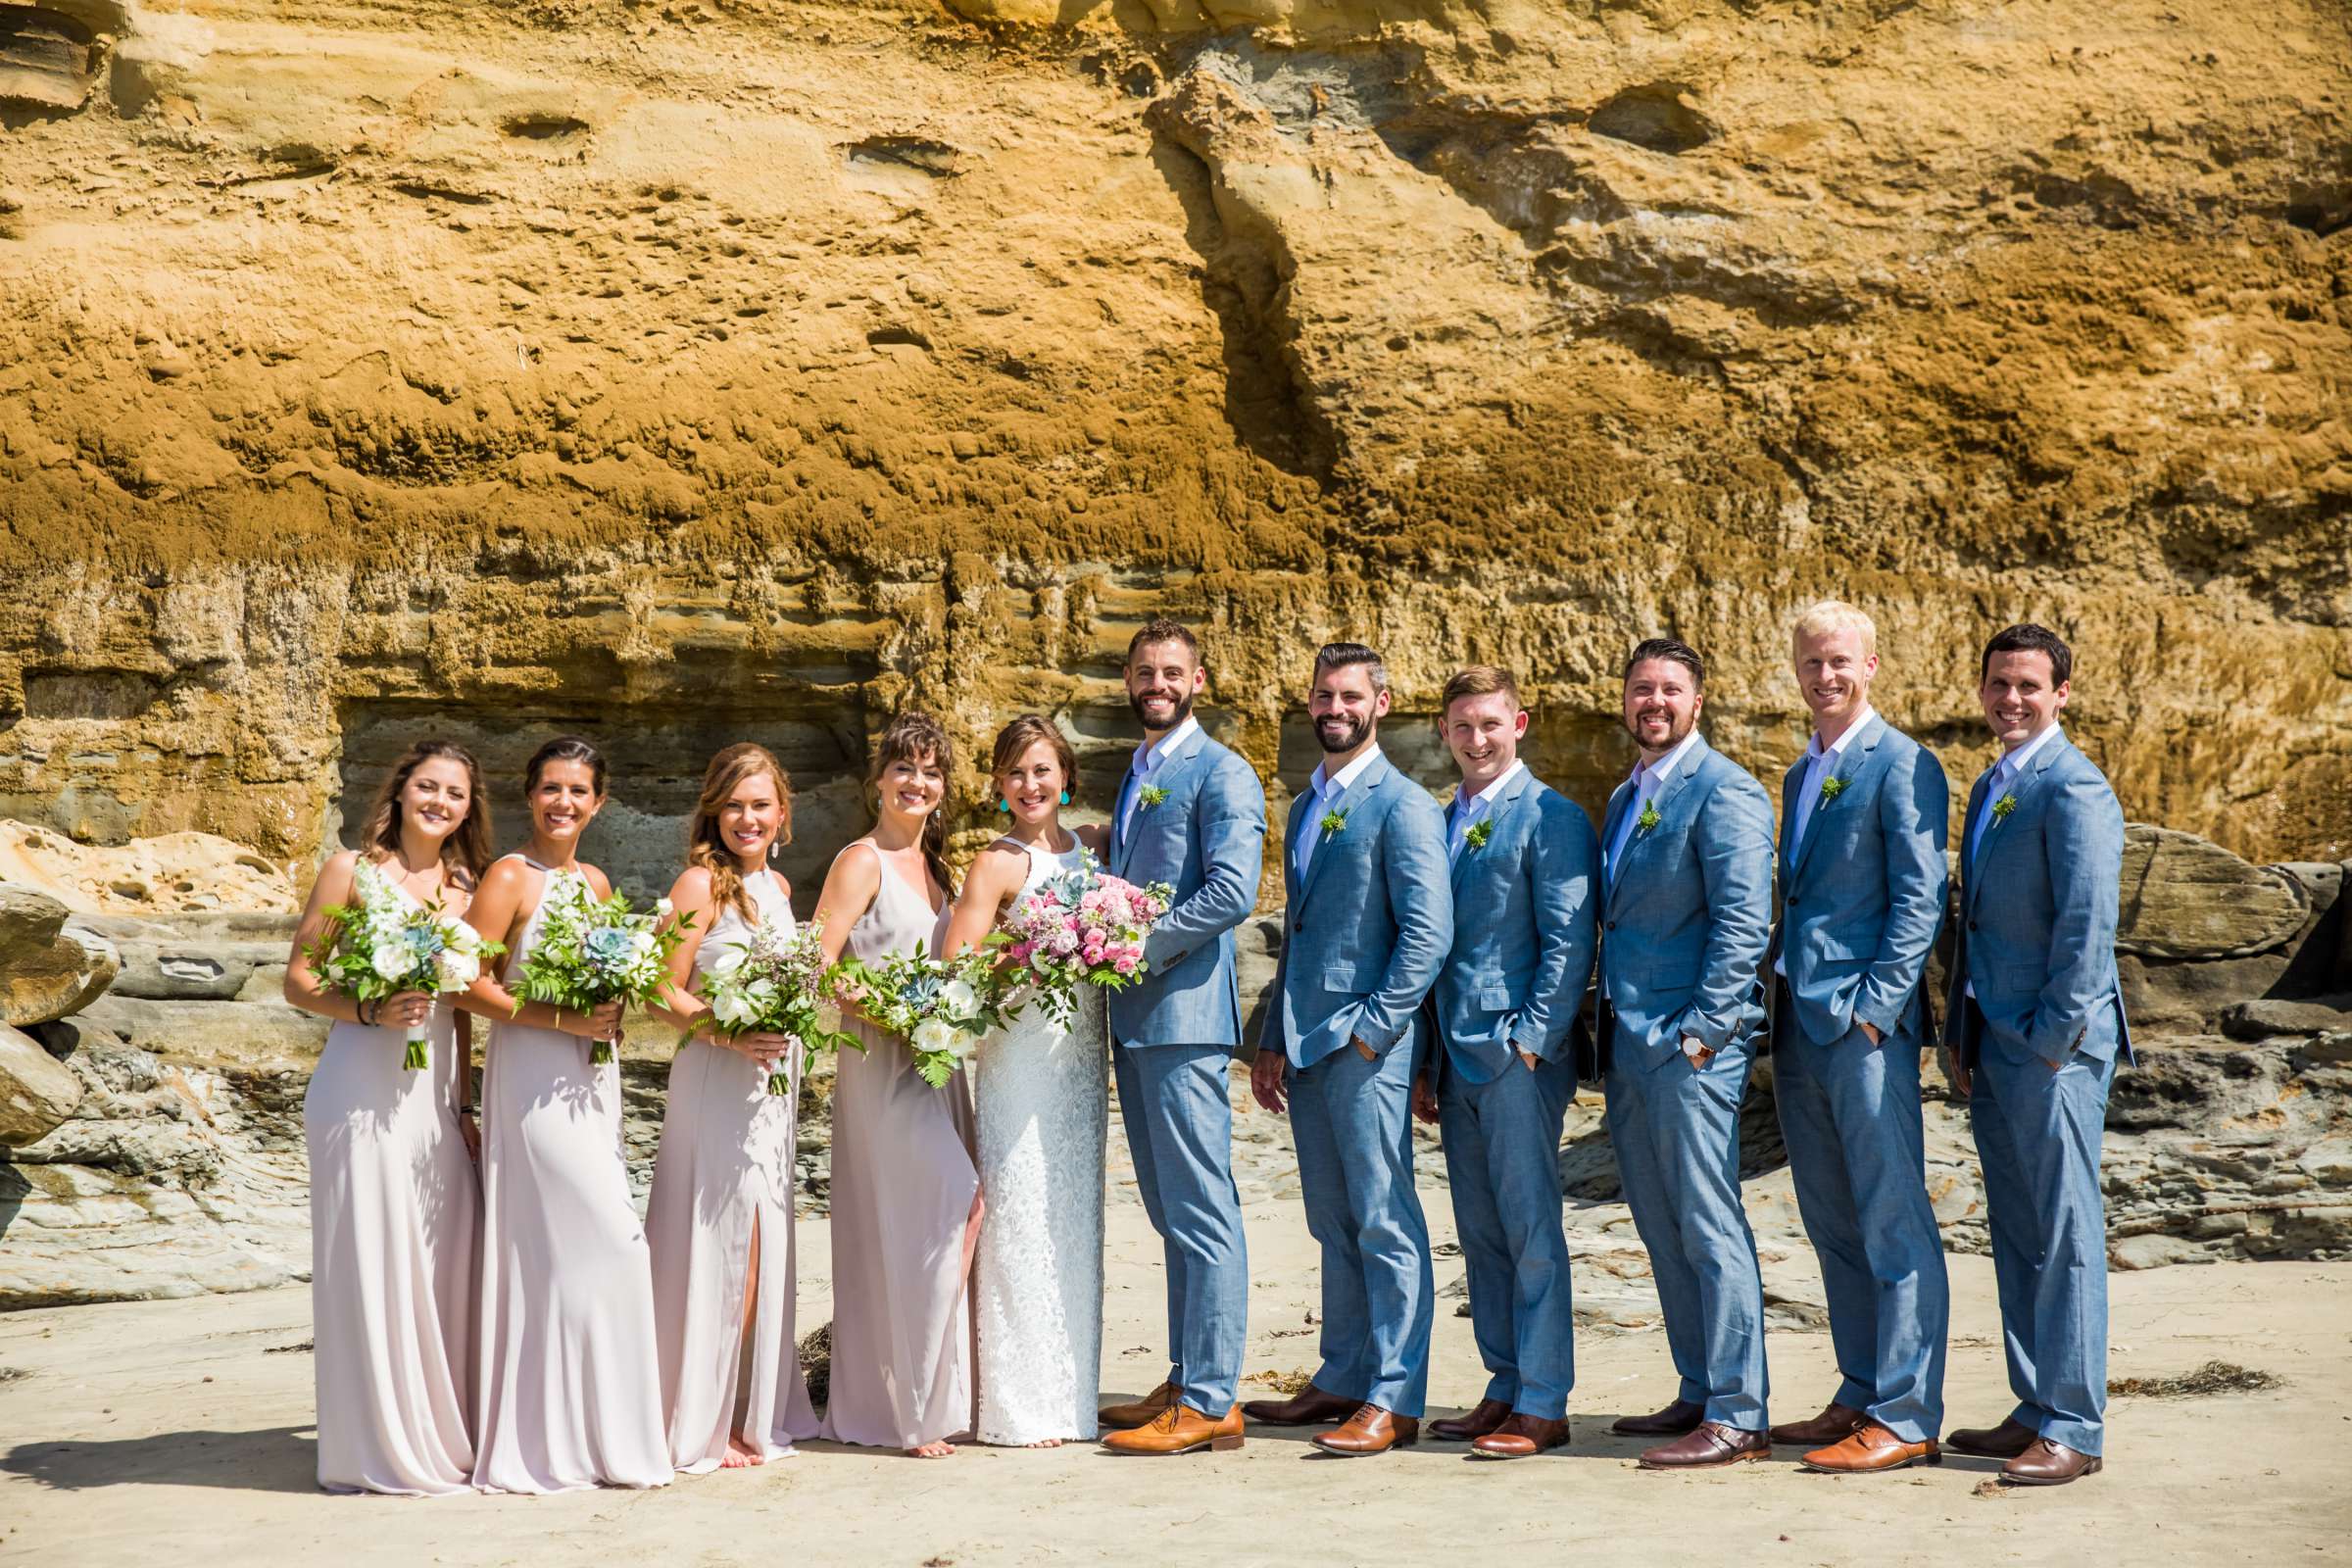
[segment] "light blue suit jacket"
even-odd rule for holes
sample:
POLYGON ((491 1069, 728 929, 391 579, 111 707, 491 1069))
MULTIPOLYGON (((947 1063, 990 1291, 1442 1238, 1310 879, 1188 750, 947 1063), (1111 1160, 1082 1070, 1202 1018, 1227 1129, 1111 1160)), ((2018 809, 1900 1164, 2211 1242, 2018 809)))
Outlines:
POLYGON ((1783 784, 1782 914, 1772 956, 1785 956, 1795 1028, 1816 1045, 1831 1046, 1864 1021, 1889 1039, 1908 1026, 1914 1046, 1928 1044, 1923 988, 1928 958, 1945 915, 1947 885, 1948 783, 1935 756, 1874 714, 1823 776, 1843 781, 1837 795, 1816 801, 1803 840, 1789 846, 1808 763, 1801 757, 1783 784))
MULTIPOLYGON (((1638 1068, 1652 1071, 1680 1054, 1686 1036, 1718 1053, 1752 1034, 1764 1015, 1759 969, 1771 937, 1774 847, 1771 803, 1761 784, 1699 739, 1654 799, 1656 826, 1633 830, 1604 894, 1599 962, 1601 997, 1614 1023, 1599 1043, 1603 1062, 1626 1039, 1635 1043, 1638 1068)), ((1601 836, 1609 843, 1636 794, 1630 778, 1612 794, 1601 836)))
POLYGON ((1980 858, 1976 824, 1993 770, 1981 773, 1971 791, 1960 861, 1962 888, 1945 1038, 1971 1062, 1985 1043, 2014 1062, 2034 1055, 2060 1066, 2075 1050, 2103 1062, 2130 1049, 2115 956, 2125 821, 2121 808, 2104 774, 2061 734, 2036 753, 2008 792, 2016 804, 2007 815, 1987 820, 1980 858), (1982 1040, 1969 1028, 1962 987, 1971 982, 1986 1027, 1982 1040))
POLYGON ((1259 1049, 1282 1050, 1295 1066, 1307 1067, 1359 1037, 1378 1053, 1420 1047, 1422 1004, 1451 946, 1453 929, 1443 814, 1425 791, 1379 756, 1328 808, 1308 790, 1292 801, 1283 841, 1287 901, 1275 1002, 1268 1009, 1259 1049), (1328 809, 1346 813, 1345 829, 1319 838, 1302 884, 1292 852, 1302 818, 1311 809, 1319 819, 1328 809))
POLYGON ((1254 907, 1261 874, 1265 813, 1262 787, 1247 763, 1230 750, 1197 729, 1159 761, 1150 783, 1166 794, 1157 804, 1135 803, 1128 833, 1120 834, 1115 800, 1109 871, 1141 886, 1163 881, 1175 890, 1170 909, 1146 940, 1146 972, 1138 985, 1110 993, 1108 1004, 1112 1039, 1124 1046, 1192 1045, 1238 1046, 1242 1037, 1233 932, 1254 907))
POLYGON ((1490 801, 1484 819, 1492 828, 1484 846, 1465 844, 1451 869, 1453 941, 1434 990, 1436 1016, 1448 1067, 1472 1083, 1490 1082, 1515 1063, 1515 1052, 1554 1060, 1564 1049, 1591 979, 1597 933, 1598 849, 1584 809, 1522 770, 1490 801))

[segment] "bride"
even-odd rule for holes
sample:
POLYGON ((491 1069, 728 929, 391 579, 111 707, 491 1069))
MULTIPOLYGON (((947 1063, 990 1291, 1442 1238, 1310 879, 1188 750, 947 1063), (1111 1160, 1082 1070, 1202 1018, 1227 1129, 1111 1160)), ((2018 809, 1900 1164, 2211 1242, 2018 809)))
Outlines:
MULTIPOLYGON (((987 1213, 981 1228, 973 1279, 977 1348, 977 1439, 993 1445, 1044 1446, 1096 1438, 1102 1293, 1103 1193, 1107 1104, 1107 1044, 1103 998, 1097 988, 1082 985, 1073 1019, 1066 1026, 1033 1004, 981 1044, 974 1062, 978 1167, 987 1213)), ((1007 831, 977 858, 956 902, 942 950, 947 956, 980 945, 1014 898, 1053 877, 1080 869, 1102 850, 1102 829, 1066 830, 1058 819, 1074 778, 1075 758, 1069 745, 1046 719, 1028 714, 1008 724, 996 740, 991 771, 1007 831)))

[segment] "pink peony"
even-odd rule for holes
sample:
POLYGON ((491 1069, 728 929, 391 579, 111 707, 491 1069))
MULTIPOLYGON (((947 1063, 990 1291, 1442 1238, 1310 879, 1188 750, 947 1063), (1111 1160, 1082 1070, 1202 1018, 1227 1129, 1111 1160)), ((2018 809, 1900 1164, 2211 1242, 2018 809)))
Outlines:
POLYGON ((1120 952, 1113 960, 1113 966, 1118 973, 1124 976, 1133 974, 1138 966, 1140 960, 1134 952, 1120 952))

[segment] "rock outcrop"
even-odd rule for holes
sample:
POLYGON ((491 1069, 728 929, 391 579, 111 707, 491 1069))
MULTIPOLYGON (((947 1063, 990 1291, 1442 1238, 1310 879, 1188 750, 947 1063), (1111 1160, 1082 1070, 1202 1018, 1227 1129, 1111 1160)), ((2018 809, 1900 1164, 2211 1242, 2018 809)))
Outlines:
POLYGON ((513 6, 58 0, 10 9, 0 95, 0 808, 100 843, 205 827, 302 866, 337 838, 406 738, 435 728, 480 744, 508 808, 520 754, 556 728, 589 729, 620 763, 601 847, 635 887, 668 865, 691 782, 717 744, 752 735, 781 751, 804 787, 799 881, 857 819, 863 738, 900 703, 936 705, 973 742, 1016 710, 1049 710, 1080 743, 1097 799, 1117 767, 1115 657, 1140 615, 1164 607, 1211 630, 1216 721, 1271 776, 1304 772, 1303 650, 1338 633, 1384 644, 1408 716, 1464 659, 1513 663, 1537 699, 1539 766, 1591 806, 1622 770, 1614 673, 1634 636, 1671 627, 1707 650, 1716 738, 1760 772, 1792 759, 1804 733, 1781 632, 1792 609, 1827 592, 1871 605, 1888 633, 1881 706, 1966 775, 1984 756, 1970 690, 1982 636, 2021 615, 2058 624, 2083 651, 2069 721, 2137 814, 2262 858, 2352 852, 2352 436, 2336 390, 2352 378, 2352 17, 2328 0, 1748 4, 1704 0, 1089 5, 537 0, 513 6))

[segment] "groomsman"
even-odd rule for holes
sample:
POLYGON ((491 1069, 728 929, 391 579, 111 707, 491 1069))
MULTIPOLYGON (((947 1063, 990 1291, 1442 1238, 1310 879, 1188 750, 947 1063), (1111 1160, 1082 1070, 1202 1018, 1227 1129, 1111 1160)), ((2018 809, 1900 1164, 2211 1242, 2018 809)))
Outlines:
POLYGON ((1466 1261, 1475 1339, 1491 1377, 1483 1400, 1463 1418, 1431 1422, 1430 1435, 1502 1459, 1537 1454, 1569 1443, 1566 1400, 1574 1383, 1572 1300, 1558 1159, 1565 1111, 1577 1089, 1570 1035, 1592 974, 1595 949, 1597 840, 1583 809, 1534 777, 1517 754, 1530 722, 1509 673, 1482 664, 1455 673, 1442 692, 1442 729, 1462 775, 1447 820, 1446 851, 1451 862, 1453 942, 1433 993, 1440 1042, 1415 1097, 1422 1119, 1440 1122, 1458 1233, 1466 1261))
POLYGON ((1649 1255, 1680 1386, 1676 1398, 1654 1414, 1620 1419, 1617 1434, 1675 1438, 1641 1454, 1644 1469, 1702 1469, 1769 1456, 1761 1271, 1739 1193, 1738 1116, 1763 1008, 1758 974, 1771 932, 1773 831, 1770 800, 1757 782, 1710 748, 1695 728, 1703 701, 1703 662, 1688 644, 1660 637, 1638 644, 1625 669, 1623 717, 1641 761, 1611 797, 1602 835, 1605 884, 1599 963, 1600 1038, 1606 1119, 1632 1215, 1649 1255))
POLYGON ((2101 1469, 2107 1331, 2105 1228, 2098 1156, 2118 1051, 2130 1052, 2115 956, 2125 818, 2105 776, 2065 738, 2057 720, 2070 696, 2072 650, 2047 628, 2022 623, 1995 635, 1982 658, 1980 700, 2003 756, 1971 789, 1962 851, 1958 941, 1946 1025, 1956 1085, 1968 1100, 1984 1181, 2010 1384, 2020 1402, 1997 1427, 1951 1432, 1950 1448, 2008 1460, 2002 1478, 2015 1484, 2061 1485, 2101 1469))
POLYGON ((1309 1387, 1295 1399, 1247 1403, 1248 1418, 1272 1426, 1343 1422, 1312 1441, 1334 1454, 1366 1455, 1414 1443, 1425 1399, 1434 1295, 1428 1235, 1414 1187, 1410 1103, 1421 1040, 1421 1006, 1452 943, 1452 916, 1443 816, 1426 792, 1388 763, 1377 743, 1377 726, 1392 702, 1380 657, 1362 644, 1333 643, 1317 654, 1308 711, 1325 758, 1292 804, 1285 834, 1287 909, 1279 970, 1251 1079, 1260 1105, 1290 1115, 1310 1232, 1321 1247, 1322 1364, 1309 1387))
POLYGON ((1781 827, 1782 920, 1775 934, 1772 1047, 1777 1058, 1775 1091, 1800 1212, 1820 1261, 1841 1385, 1819 1417, 1771 1429, 1772 1443, 1803 1445, 1806 1467, 1835 1473, 1874 1472, 1937 1461, 1949 1294, 1936 1218, 1925 1188, 1919 1068, 1928 1038, 1924 969, 1945 913, 1948 783, 1936 759, 1875 713, 1868 695, 1879 664, 1874 623, 1857 608, 1830 601, 1807 610, 1792 626, 1791 653, 1799 690, 1814 718, 1811 742, 1783 781, 1781 827))
POLYGON ((1146 942, 1147 972, 1136 986, 1110 994, 1108 1011, 1121 1114, 1147 1214, 1161 1238, 1168 1296, 1170 1374, 1144 1400, 1102 1410, 1105 1446, 1119 1452, 1160 1454, 1241 1446, 1244 1421, 1235 1401, 1246 1332, 1249 1279, 1241 1206, 1232 1174, 1228 1063, 1242 1035, 1233 930, 1254 907, 1262 864, 1264 793, 1248 763, 1204 733, 1192 710, 1206 678, 1194 633, 1175 621, 1155 617, 1132 638, 1124 670, 1130 705, 1145 734, 1114 804, 1109 869, 1139 886, 1164 881, 1174 889, 1173 905, 1146 942))

